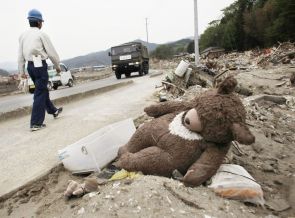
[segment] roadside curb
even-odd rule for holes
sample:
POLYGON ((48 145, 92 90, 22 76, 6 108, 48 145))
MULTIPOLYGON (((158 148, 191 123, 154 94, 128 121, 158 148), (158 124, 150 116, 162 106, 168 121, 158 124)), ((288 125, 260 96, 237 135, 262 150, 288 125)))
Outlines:
POLYGON ((48 175, 51 173, 60 169, 63 168, 63 164, 61 163, 57 163, 59 164, 56 164, 52 167, 44 172, 38 176, 37 176, 31 180, 22 185, 18 187, 13 190, 9 191, 10 192, 3 194, 5 195, 0 196, 0 203, 5 201, 11 197, 13 195, 24 188, 30 185, 31 185, 36 182, 41 180, 45 180, 48 179, 48 175))
MULTIPOLYGON (((53 103, 57 105, 62 104, 64 104, 83 99, 84 98, 100 94, 119 88, 126 86, 127 86, 133 83, 133 79, 125 82, 121 82, 114 84, 102 87, 84 92, 80 93, 77 93, 72 95, 66 96, 52 100, 53 103)), ((19 118, 30 114, 32 109, 32 105, 16 109, 11 111, 5 112, 0 114, 0 122, 6 121, 13 118, 19 118)))

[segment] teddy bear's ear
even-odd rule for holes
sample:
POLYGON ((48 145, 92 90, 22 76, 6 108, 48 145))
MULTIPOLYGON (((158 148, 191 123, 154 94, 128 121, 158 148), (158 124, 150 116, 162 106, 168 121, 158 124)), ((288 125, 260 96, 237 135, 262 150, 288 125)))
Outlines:
POLYGON ((216 91, 220 94, 229 94, 233 92, 237 85, 237 80, 232 76, 228 76, 230 77, 225 78, 225 80, 221 82, 218 86, 218 91, 216 91))
POLYGON ((248 127, 243 124, 239 123, 233 123, 232 128, 232 132, 234 139, 240 143, 248 145, 251 144, 255 142, 255 138, 252 134, 248 128, 248 127))

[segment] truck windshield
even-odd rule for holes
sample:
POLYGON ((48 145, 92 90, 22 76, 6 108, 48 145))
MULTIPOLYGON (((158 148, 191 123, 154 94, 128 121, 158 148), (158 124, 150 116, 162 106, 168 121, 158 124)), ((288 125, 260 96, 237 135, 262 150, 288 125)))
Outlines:
POLYGON ((136 51, 136 45, 131 45, 133 46, 125 46, 112 48, 111 51, 112 55, 117 55, 121 54, 130 53, 136 51))

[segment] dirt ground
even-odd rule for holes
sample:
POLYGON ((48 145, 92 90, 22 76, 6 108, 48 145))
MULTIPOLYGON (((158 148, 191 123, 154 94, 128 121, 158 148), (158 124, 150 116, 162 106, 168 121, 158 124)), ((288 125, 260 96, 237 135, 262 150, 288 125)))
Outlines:
POLYGON ((81 198, 66 200, 62 195, 67 185, 68 179, 74 179, 81 182, 83 178, 73 177, 70 173, 59 167, 47 177, 33 185, 20 191, 7 201, 2 207, 0 213, 1 217, 5 217, 9 215, 12 217, 74 217, 79 215, 81 217, 205 217, 205 215, 219 217, 255 217, 257 208, 252 207, 248 207, 236 201, 231 201, 216 197, 214 193, 205 187, 192 188, 188 188, 178 181, 162 177, 150 176, 142 176, 133 180, 125 180, 110 182, 105 185, 100 186, 97 192, 91 193, 86 195, 81 198))
POLYGON ((88 82, 94 80, 98 80, 106 78, 111 76, 114 75, 114 74, 111 69, 112 68, 105 68, 107 69, 103 69, 96 71, 84 71, 78 72, 74 74, 75 81, 77 84, 82 83, 88 82))
MULTIPOLYGON (((241 95, 247 110, 247 122, 256 139, 255 143, 249 146, 240 145, 239 149, 232 148, 229 153, 226 162, 241 165, 251 174, 262 187, 266 203, 264 207, 260 207, 233 200, 229 200, 218 197, 207 187, 187 188, 181 182, 167 178, 152 176, 141 176, 134 180, 127 179, 100 185, 98 191, 86 195, 81 198, 66 200, 63 196, 68 180, 83 181, 83 177, 73 176, 61 166, 57 167, 54 171, 37 182, 22 189, 7 199, 0 201, 0 217, 129 217, 240 217, 295 217, 295 92, 295 88, 290 86, 289 77, 295 69, 288 65, 279 67, 274 67, 270 69, 246 71, 234 71, 229 73, 235 75, 239 83, 253 91, 253 95, 264 94, 286 97, 287 101, 279 104, 269 100, 251 101, 251 97, 241 95)), ((191 98, 195 93, 196 87, 192 87, 187 93, 191 98)), ((142 122, 146 119, 141 117, 137 122, 142 122)))

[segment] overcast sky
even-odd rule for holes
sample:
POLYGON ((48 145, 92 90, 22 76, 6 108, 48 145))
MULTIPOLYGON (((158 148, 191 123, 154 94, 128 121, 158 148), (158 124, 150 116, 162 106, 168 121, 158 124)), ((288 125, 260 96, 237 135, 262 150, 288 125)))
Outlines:
MULTIPOLYGON (((0 0, 0 27, 1 31, 0 50, 0 63, 8 61, 16 62, 17 58, 18 40, 20 34, 28 28, 27 14, 29 10, 35 8, 41 11, 45 21, 42 30, 48 34, 62 59, 65 59, 97 51, 104 50, 112 46, 137 39, 146 40, 145 19, 147 16, 149 25, 149 41, 156 43, 163 43, 177 40, 194 35, 194 19, 193 0, 0 0)), ((221 18, 221 10, 236 0, 198 0, 199 22, 199 33, 203 32, 209 23, 213 20, 221 18)))

